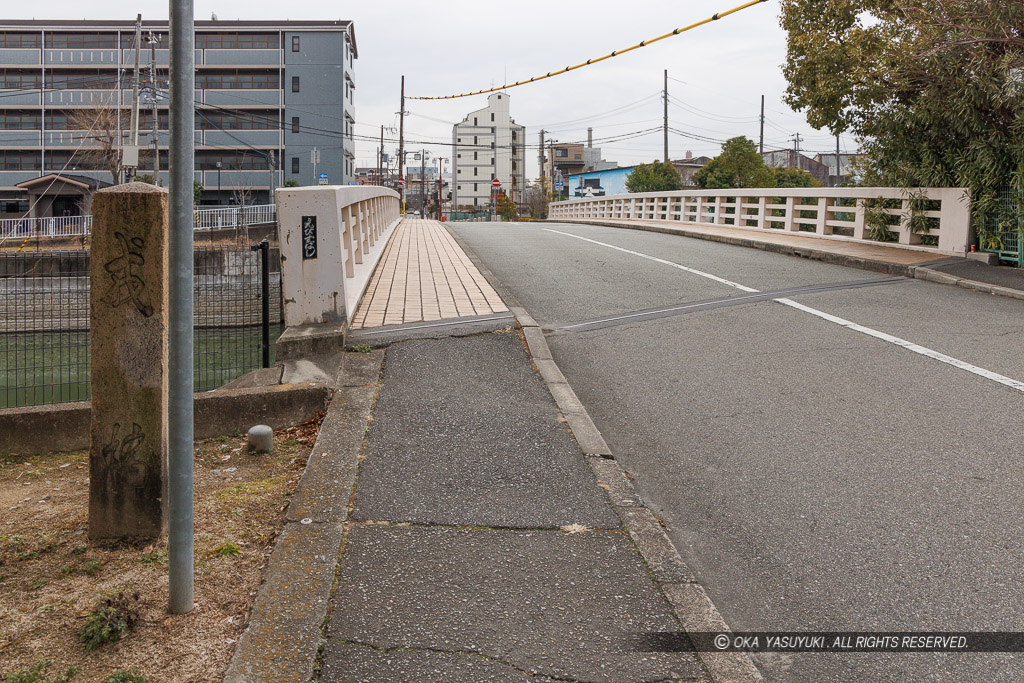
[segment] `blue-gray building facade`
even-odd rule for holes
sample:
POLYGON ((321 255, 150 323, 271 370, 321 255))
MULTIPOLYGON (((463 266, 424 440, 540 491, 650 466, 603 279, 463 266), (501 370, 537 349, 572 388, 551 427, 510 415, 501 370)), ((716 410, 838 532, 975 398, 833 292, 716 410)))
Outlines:
MULTIPOLYGON (((203 184, 203 204, 262 203, 269 201, 269 189, 293 180, 301 185, 317 184, 317 175, 326 172, 329 184, 346 184, 354 181, 354 62, 358 55, 352 21, 219 21, 196 21, 196 180, 203 184), (311 154, 315 148, 320 156, 315 171, 311 154)), ((17 184, 55 173, 93 177, 109 183, 115 181, 109 162, 89 149, 128 145, 136 44, 134 21, 0 21, 0 215, 24 208, 24 191, 17 184)), ((161 180, 167 184, 167 111, 168 22, 144 20, 139 55, 141 88, 138 174, 154 174, 153 138, 157 139, 161 180), (146 87, 155 53, 155 88, 146 87), (153 99, 159 131, 154 137, 153 99)))

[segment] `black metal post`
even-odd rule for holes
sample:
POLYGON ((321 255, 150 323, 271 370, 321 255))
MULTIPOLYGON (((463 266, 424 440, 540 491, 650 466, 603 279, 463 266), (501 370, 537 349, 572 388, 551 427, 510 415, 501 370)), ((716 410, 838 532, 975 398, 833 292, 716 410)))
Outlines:
POLYGON ((269 299, 270 289, 269 240, 263 239, 259 245, 261 261, 261 288, 262 310, 262 368, 270 368, 270 303, 269 299))

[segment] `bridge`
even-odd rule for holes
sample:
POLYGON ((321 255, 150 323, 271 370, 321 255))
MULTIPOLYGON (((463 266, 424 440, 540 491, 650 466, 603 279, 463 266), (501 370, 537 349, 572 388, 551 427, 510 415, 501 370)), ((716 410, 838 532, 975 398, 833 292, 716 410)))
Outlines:
MULTIPOLYGON (((734 631, 969 631, 1011 627, 1024 605, 1017 538, 1024 532, 1014 512, 1022 494, 1019 437, 1024 385, 1024 272, 968 260, 969 208, 960 190, 924 191, 915 198, 895 189, 688 192, 620 196, 553 204, 548 222, 442 223, 400 217, 392 191, 306 188, 278 191, 287 331, 278 345, 311 355, 342 347, 387 347, 380 407, 368 438, 369 468, 360 476, 354 524, 372 518, 425 525, 424 535, 447 524, 515 528, 562 523, 556 513, 488 513, 486 500, 546 510, 563 464, 552 446, 551 480, 542 487, 521 472, 534 461, 515 426, 537 396, 507 387, 491 373, 518 361, 479 333, 520 328, 525 346, 582 452, 684 628, 692 632, 728 626, 734 631), (890 244, 868 239, 872 199, 893 233, 890 244), (486 440, 468 426, 476 410, 508 441, 486 440), (502 478, 520 483, 516 497, 495 487, 502 478), (929 230, 912 230, 916 214, 928 219, 929 230), (452 498, 445 512, 434 512, 439 496, 452 498), (513 394, 489 391, 491 381, 513 394)), ((804 655, 700 655, 717 680, 809 680, 953 678, 1007 679, 1022 676, 1019 661, 933 654, 887 659, 804 655)), ((344 617, 335 617, 327 632, 327 670, 341 672, 353 656, 348 639, 363 631, 344 617)), ((382 613, 342 586, 336 596, 402 630, 413 624, 382 613)), ((261 639, 250 632, 235 658, 242 661, 261 639)), ((615 528, 604 518, 588 517, 587 528, 615 528)), ((340 585, 357 577, 343 559, 340 585)), ((364 556, 366 536, 346 552, 364 556)), ((468 572, 476 560, 459 555, 468 572)), ((394 543, 420 543, 413 535, 394 543)))

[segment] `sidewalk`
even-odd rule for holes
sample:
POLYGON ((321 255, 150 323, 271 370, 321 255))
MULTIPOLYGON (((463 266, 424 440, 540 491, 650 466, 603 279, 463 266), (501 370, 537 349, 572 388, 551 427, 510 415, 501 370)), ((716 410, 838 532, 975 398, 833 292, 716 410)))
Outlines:
POLYGON ((527 680, 708 680, 693 653, 643 653, 630 644, 640 632, 681 630, 670 605, 630 539, 526 355, 517 333, 501 333, 463 338, 399 343, 387 349, 383 378, 360 470, 347 543, 342 553, 322 658, 321 681, 527 680))
POLYGON ((993 266, 966 258, 946 257, 929 252, 904 249, 866 242, 825 239, 803 236, 798 233, 784 232, 773 233, 722 226, 680 225, 661 221, 589 219, 562 219, 547 221, 553 223, 573 223, 606 226, 678 235, 814 259, 834 264, 954 285, 987 293, 1024 300, 1024 268, 993 266))

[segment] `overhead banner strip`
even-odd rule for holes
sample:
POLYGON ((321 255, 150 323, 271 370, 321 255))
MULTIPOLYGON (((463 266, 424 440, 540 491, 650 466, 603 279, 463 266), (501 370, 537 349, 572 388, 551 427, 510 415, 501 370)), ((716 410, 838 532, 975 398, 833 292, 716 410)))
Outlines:
POLYGON ((490 93, 534 82, 562 74, 594 64, 610 58, 619 56, 631 51, 682 33, 717 20, 768 0, 751 0, 751 1, 729 10, 717 13, 705 19, 684 27, 677 28, 670 32, 652 39, 646 40, 627 48, 613 51, 601 57, 589 59, 582 63, 528 79, 488 89, 454 95, 438 96, 407 97, 406 99, 421 100, 435 100, 452 99, 490 93))

